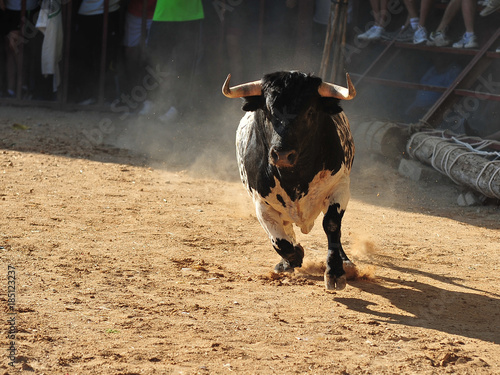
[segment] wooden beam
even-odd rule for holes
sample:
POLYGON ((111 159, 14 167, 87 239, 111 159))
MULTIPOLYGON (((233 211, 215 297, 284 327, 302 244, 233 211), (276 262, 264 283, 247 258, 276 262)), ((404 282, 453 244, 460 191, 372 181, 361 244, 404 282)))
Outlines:
POLYGON ((500 36, 500 27, 490 38, 484 46, 478 51, 474 57, 470 62, 462 71, 459 75, 436 102, 428 111, 425 116, 421 120, 421 122, 429 124, 432 126, 437 114, 442 112, 438 112, 438 110, 443 111, 447 107, 446 105, 450 97, 462 80, 464 80, 476 65, 479 61, 485 55, 487 51, 490 47, 500 36))

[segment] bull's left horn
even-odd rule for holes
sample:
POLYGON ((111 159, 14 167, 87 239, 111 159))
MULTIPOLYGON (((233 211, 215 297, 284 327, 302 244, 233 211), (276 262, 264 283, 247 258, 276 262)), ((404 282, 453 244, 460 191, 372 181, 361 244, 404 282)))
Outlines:
POLYGON ((262 88, 261 81, 256 81, 250 82, 229 88, 229 84, 231 75, 229 73, 224 83, 222 88, 222 92, 226 97, 231 98, 235 98, 251 96, 259 96, 262 92, 262 88))
POLYGON ((346 78, 348 87, 346 88, 341 86, 326 82, 322 82, 318 88, 318 93, 323 97, 331 97, 344 100, 349 100, 353 99, 356 95, 356 91, 348 73, 346 73, 346 78))

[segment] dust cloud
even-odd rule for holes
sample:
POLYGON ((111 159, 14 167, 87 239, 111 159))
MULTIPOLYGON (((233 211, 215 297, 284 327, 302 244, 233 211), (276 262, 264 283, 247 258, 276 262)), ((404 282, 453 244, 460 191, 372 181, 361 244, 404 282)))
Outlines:
MULTIPOLYGON (((376 268, 372 265, 355 265, 344 267, 347 279, 352 281, 354 280, 375 281, 376 279, 375 272, 376 268)), ((326 265, 325 261, 304 261, 304 262, 301 268, 297 268, 295 271, 297 275, 308 276, 323 276, 326 269, 326 265)))

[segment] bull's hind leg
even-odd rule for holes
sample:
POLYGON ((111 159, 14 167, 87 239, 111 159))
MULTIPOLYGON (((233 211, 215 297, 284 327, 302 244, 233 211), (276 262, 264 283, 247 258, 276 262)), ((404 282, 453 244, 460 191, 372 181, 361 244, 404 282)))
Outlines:
POLYGON ((346 265, 353 265, 345 253, 340 242, 341 234, 341 222, 345 211, 341 209, 339 204, 332 204, 325 215, 323 221, 323 227, 328 239, 328 251, 325 274, 324 276, 325 282, 325 286, 327 290, 341 290, 345 288, 346 284, 346 277, 344 267, 344 262, 346 265))
POLYGON ((275 250, 282 258, 280 262, 274 268, 274 272, 293 272, 294 268, 302 266, 302 262, 304 255, 304 251, 301 245, 296 243, 295 236, 292 223, 283 221, 280 213, 264 202, 260 200, 255 200, 257 218, 267 233, 275 250))

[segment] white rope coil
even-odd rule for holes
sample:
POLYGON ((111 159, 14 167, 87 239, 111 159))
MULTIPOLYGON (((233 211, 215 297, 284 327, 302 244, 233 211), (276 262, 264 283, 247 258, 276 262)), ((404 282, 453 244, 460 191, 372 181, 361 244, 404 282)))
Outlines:
POLYGON ((461 183, 452 176, 452 168, 461 157, 473 154, 484 157, 487 162, 478 174, 473 183, 475 189, 486 196, 500 198, 493 189, 493 182, 496 175, 500 173, 500 152, 494 151, 485 151, 484 149, 498 142, 478 138, 468 137, 460 137, 452 136, 449 138, 445 138, 445 131, 440 132, 436 131, 423 131, 425 132, 414 133, 407 144, 407 152, 412 158, 416 159, 415 154, 427 141, 440 136, 442 140, 435 144, 432 149, 432 155, 428 155, 434 168, 447 176, 458 185, 461 183), (413 147, 415 137, 424 133, 428 134, 430 138, 425 139, 417 145, 413 147), (483 183, 484 188, 480 186, 480 181, 484 178, 484 174, 493 167, 492 173, 488 180, 483 183), (450 156, 453 151, 463 151, 451 161, 450 156), (478 140, 473 144, 461 141, 465 138, 467 139, 478 140), (438 156, 442 157, 438 164, 438 156), (488 158, 493 158, 493 160, 488 160, 488 158))

